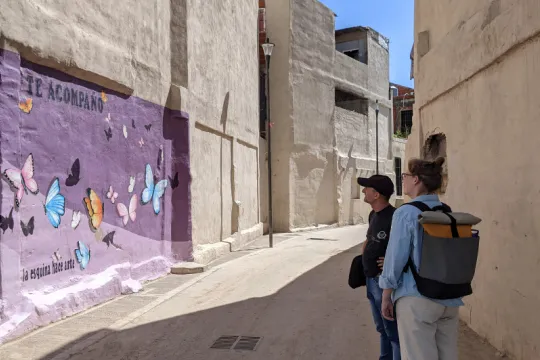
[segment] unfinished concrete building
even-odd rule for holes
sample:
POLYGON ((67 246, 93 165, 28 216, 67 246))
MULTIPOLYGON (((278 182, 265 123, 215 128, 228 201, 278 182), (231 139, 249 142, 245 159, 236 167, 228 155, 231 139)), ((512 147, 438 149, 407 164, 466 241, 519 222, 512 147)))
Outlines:
MULTIPOLYGON (((366 221, 370 207, 361 200, 361 190, 356 181, 357 176, 370 176, 376 172, 376 112, 378 100, 378 153, 379 173, 394 177, 392 146, 393 135, 391 117, 392 102, 389 90, 389 63, 388 40, 371 28, 357 27, 335 31, 334 12, 316 0, 297 1, 287 0, 266 1, 265 18, 267 36, 275 45, 270 65, 270 102, 272 130, 273 204, 274 227, 278 232, 334 224, 352 224, 366 221)), ((261 181, 262 222, 266 222, 267 214, 266 182, 261 181)), ((266 160, 264 156, 260 158, 261 180, 265 178, 266 160)))

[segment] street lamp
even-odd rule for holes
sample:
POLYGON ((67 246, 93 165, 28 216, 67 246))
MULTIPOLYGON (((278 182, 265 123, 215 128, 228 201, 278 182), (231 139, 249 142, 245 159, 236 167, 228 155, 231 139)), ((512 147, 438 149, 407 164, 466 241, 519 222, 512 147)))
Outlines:
POLYGON ((266 126, 267 146, 268 176, 268 217, 269 239, 269 247, 273 248, 273 227, 272 194, 272 173, 271 150, 271 135, 270 112, 270 93, 269 78, 270 60, 274 46, 274 44, 269 42, 268 37, 265 43, 261 44, 265 56, 266 70, 265 87, 266 85, 266 126))
POLYGON ((376 122, 375 126, 376 130, 376 173, 378 176, 379 172, 379 163, 378 161, 379 157, 378 155, 379 151, 378 140, 379 142, 378 133, 378 122, 379 108, 379 104, 377 99, 376 101, 376 106, 375 110, 376 116, 376 122))

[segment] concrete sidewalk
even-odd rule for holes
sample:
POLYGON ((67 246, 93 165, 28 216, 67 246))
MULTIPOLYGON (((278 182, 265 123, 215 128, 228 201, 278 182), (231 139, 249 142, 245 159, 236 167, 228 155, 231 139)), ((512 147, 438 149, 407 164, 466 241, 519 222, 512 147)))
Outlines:
MULTIPOLYGON (((351 259, 360 251, 359 240, 364 238, 366 226, 355 226, 314 232, 277 235, 274 249, 267 249, 267 237, 260 238, 246 248, 231 254, 214 263, 206 273, 194 275, 171 275, 147 284, 141 293, 121 297, 80 314, 38 330, 16 341, 0 347, 0 359, 48 360, 73 359, 79 360, 154 359, 164 360, 293 359, 378 359, 378 335, 375 330, 364 290, 354 291, 347 286, 347 277, 351 259), (222 339, 221 345, 243 347, 245 350, 216 349, 211 347, 220 336, 233 336, 222 339), (253 344, 257 344, 254 350, 247 349, 253 344), (240 340, 234 336, 246 336, 240 340)), ((460 342, 461 360, 496 360, 496 350, 484 343, 464 326, 460 342)))

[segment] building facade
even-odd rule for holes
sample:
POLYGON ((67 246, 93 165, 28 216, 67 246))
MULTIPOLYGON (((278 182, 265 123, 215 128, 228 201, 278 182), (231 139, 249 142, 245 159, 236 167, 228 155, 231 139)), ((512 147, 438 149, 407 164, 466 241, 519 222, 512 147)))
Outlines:
MULTIPOLYGON (((378 129, 378 154, 379 172, 394 177, 392 146, 391 102, 389 92, 388 40, 372 29, 359 27, 335 31, 334 13, 316 0, 301 1, 275 0, 266 2, 265 14, 266 34, 271 42, 275 44, 270 65, 270 120, 272 127, 272 177, 274 227, 278 232, 336 224, 353 224, 367 221, 369 206, 363 202, 360 188, 355 180, 359 176, 370 176, 376 172, 376 133, 378 129)), ((261 181, 261 204, 267 205, 265 184, 261 181)), ((267 218, 266 205, 261 208, 263 222, 267 218)), ((264 156, 260 161, 262 167, 266 168, 264 156)), ((266 144, 262 140, 261 149, 266 144)))
POLYGON ((257 27, 258 5, 255 1, 224 0, 214 4, 196 1, 147 1, 136 4, 123 0, 108 4, 104 9, 99 1, 87 1, 84 7, 67 5, 61 1, 34 1, 32 7, 23 2, 6 0, 0 13, 0 141, 1 165, 4 181, 0 182, 1 215, 0 250, 0 342, 140 287, 141 282, 166 274, 174 263, 193 260, 204 263, 262 233, 259 211, 258 150, 258 52, 257 27))
POLYGON ((536 157, 539 108, 536 91, 537 80, 540 76, 540 43, 538 35, 540 28, 540 10, 538 1, 527 0, 516 2, 477 0, 463 2, 415 0, 415 36, 414 59, 415 98, 413 128, 407 144, 406 157, 421 156, 429 158, 444 156, 447 161, 443 198, 454 210, 473 213, 483 220, 478 226, 481 236, 480 253, 473 288, 474 294, 465 298, 466 306, 461 309, 461 317, 477 332, 502 351, 517 359, 537 359, 540 347, 538 303, 540 299, 540 230, 537 220, 540 186, 536 179, 536 157))

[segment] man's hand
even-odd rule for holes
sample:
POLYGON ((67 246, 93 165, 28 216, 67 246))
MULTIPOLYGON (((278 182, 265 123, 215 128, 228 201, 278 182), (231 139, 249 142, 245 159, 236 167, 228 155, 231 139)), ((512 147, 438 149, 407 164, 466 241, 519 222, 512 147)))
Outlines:
POLYGON ((394 321, 395 320, 394 315, 394 307, 393 303, 391 299, 392 289, 384 289, 383 294, 381 309, 382 315, 386 320, 394 321))
POLYGON ((377 263, 380 269, 382 270, 384 265, 384 257, 379 257, 379 260, 378 258, 377 263))

